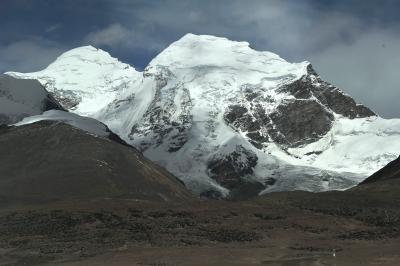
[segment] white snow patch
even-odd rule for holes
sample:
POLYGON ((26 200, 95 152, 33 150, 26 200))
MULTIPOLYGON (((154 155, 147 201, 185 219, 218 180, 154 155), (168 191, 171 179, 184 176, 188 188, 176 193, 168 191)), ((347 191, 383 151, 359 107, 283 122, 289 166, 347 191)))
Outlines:
POLYGON ((59 121, 65 123, 99 137, 108 137, 110 133, 106 126, 100 122, 94 119, 86 117, 79 116, 79 115, 67 112, 55 110, 49 110, 40 115, 32 116, 24 118, 23 120, 15 124, 15 126, 20 126, 34 123, 40 121, 59 121))

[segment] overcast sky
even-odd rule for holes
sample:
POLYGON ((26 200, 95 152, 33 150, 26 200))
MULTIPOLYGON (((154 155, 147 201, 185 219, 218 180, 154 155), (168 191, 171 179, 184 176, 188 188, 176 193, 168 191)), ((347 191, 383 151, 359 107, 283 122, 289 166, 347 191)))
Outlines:
POLYGON ((197 34, 208 34, 227 37, 228 39, 249 41, 254 49, 275 52, 290 62, 310 61, 322 76, 354 97, 357 101, 365 104, 384 117, 400 117, 400 88, 398 80, 400 73, 400 1, 396 0, 265 0, 261 1, 209 0, 170 0, 142 0, 138 1, 130 0, 0 0, 0 72, 11 71, 36 71, 45 67, 63 52, 75 47, 89 44, 105 50, 122 61, 129 63, 139 69, 143 69, 151 59, 172 42, 189 32, 197 34))

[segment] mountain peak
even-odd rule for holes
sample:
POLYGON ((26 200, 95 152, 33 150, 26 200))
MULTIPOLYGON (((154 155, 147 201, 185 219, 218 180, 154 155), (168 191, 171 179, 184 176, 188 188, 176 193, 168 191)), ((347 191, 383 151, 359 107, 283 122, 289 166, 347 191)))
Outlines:
POLYGON ((77 56, 88 57, 92 56, 96 54, 103 53, 103 55, 110 57, 111 57, 108 53, 102 50, 97 48, 90 45, 86 45, 88 46, 83 46, 74 48, 67 51, 60 55, 55 61, 73 56, 77 56))
POLYGON ((199 194, 212 194, 216 191, 226 196, 230 191, 240 191, 249 189, 254 193, 296 189, 316 191, 347 188, 354 185, 397 155, 400 146, 386 143, 385 133, 398 139, 400 135, 400 121, 388 121, 373 117, 374 113, 366 107, 360 105, 338 88, 324 81, 312 68, 309 62, 290 63, 273 53, 253 50, 247 42, 239 42, 215 36, 187 34, 173 43, 152 60, 142 74, 128 65, 120 62, 102 50, 89 46, 76 48, 64 54, 46 69, 40 72, 16 75, 25 78, 37 78, 68 110, 98 119, 119 135, 128 143, 140 149, 149 158, 163 166, 183 181, 187 187, 199 194), (367 149, 373 143, 380 147, 372 155, 371 151, 360 152, 361 147, 367 149))
POLYGON ((80 66, 83 64, 91 63, 101 65, 113 64, 114 65, 119 64, 123 64, 127 67, 131 67, 130 66, 121 62, 116 58, 112 57, 109 53, 103 50, 94 47, 90 45, 84 46, 75 48, 68 51, 59 56, 52 64, 50 64, 48 68, 53 68, 58 66, 73 65, 80 66))
POLYGON ((297 72, 300 76, 306 74, 306 68, 309 62, 295 63, 290 63, 283 59, 279 55, 266 51, 257 51, 251 48, 248 42, 234 41, 223 37, 219 37, 208 35, 197 35, 189 33, 185 35, 180 39, 169 46, 150 62, 149 66, 162 65, 177 68, 200 68, 205 66, 214 67, 222 67, 233 68, 243 70, 255 70, 271 72, 283 70, 284 71, 297 72))
POLYGON ((199 35, 191 33, 187 33, 177 41, 174 43, 180 43, 187 42, 185 43, 196 42, 210 42, 208 43, 215 42, 224 42, 230 44, 235 43, 242 46, 249 47, 249 43, 245 41, 237 41, 231 40, 225 37, 221 37, 212 35, 199 35))
POLYGON ((29 73, 7 72, 6 74, 17 78, 30 79, 36 79, 67 109, 73 110, 79 114, 84 115, 88 115, 108 105, 116 96, 116 94, 122 93, 128 86, 142 75, 133 68, 133 67, 120 61, 116 58, 112 57, 109 53, 91 46, 83 46, 67 51, 61 55, 45 69, 37 72, 29 73))

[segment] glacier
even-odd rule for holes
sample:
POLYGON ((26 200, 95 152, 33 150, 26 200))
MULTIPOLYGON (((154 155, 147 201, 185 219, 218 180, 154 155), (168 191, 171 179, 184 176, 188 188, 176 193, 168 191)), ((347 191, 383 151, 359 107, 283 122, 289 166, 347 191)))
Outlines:
POLYGON ((357 103, 343 91, 322 80, 309 62, 290 63, 273 53, 256 51, 246 42, 239 42, 216 36, 187 34, 169 46, 153 59, 142 72, 112 57, 106 52, 91 46, 80 47, 66 52, 45 69, 34 73, 7 72, 6 74, 18 79, 36 79, 67 109, 71 112, 99 120, 128 143, 142 151, 145 156, 164 167, 184 182, 187 187, 199 195, 210 197, 226 197, 233 194, 248 193, 254 195, 270 192, 292 190, 321 191, 346 189, 355 185, 399 156, 400 146, 400 119, 384 119, 366 107, 357 103))

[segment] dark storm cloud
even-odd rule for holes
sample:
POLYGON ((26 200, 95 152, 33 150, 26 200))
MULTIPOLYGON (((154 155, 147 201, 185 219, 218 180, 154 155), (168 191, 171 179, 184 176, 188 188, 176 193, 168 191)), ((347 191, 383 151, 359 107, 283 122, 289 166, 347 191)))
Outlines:
POLYGON ((33 71, 44 67, 63 51, 80 45, 89 44, 105 49, 115 56, 140 68, 144 68, 153 57, 168 45, 188 32, 223 36, 236 40, 247 40, 255 49, 272 51, 291 61, 309 60, 324 77, 386 117, 400 116, 400 109, 396 105, 396 101, 400 96, 400 91, 397 84, 397 67, 400 63, 400 20, 397 15, 400 10, 400 1, 392 0, 373 1, 349 0, 338 1, 318 0, 227 1, 177 1, 130 1, 126 0, 112 1, 85 1, 71 0, 54 1, 46 0, 30 1, 2 0, 0 6, 0 71, 10 70, 33 71))

